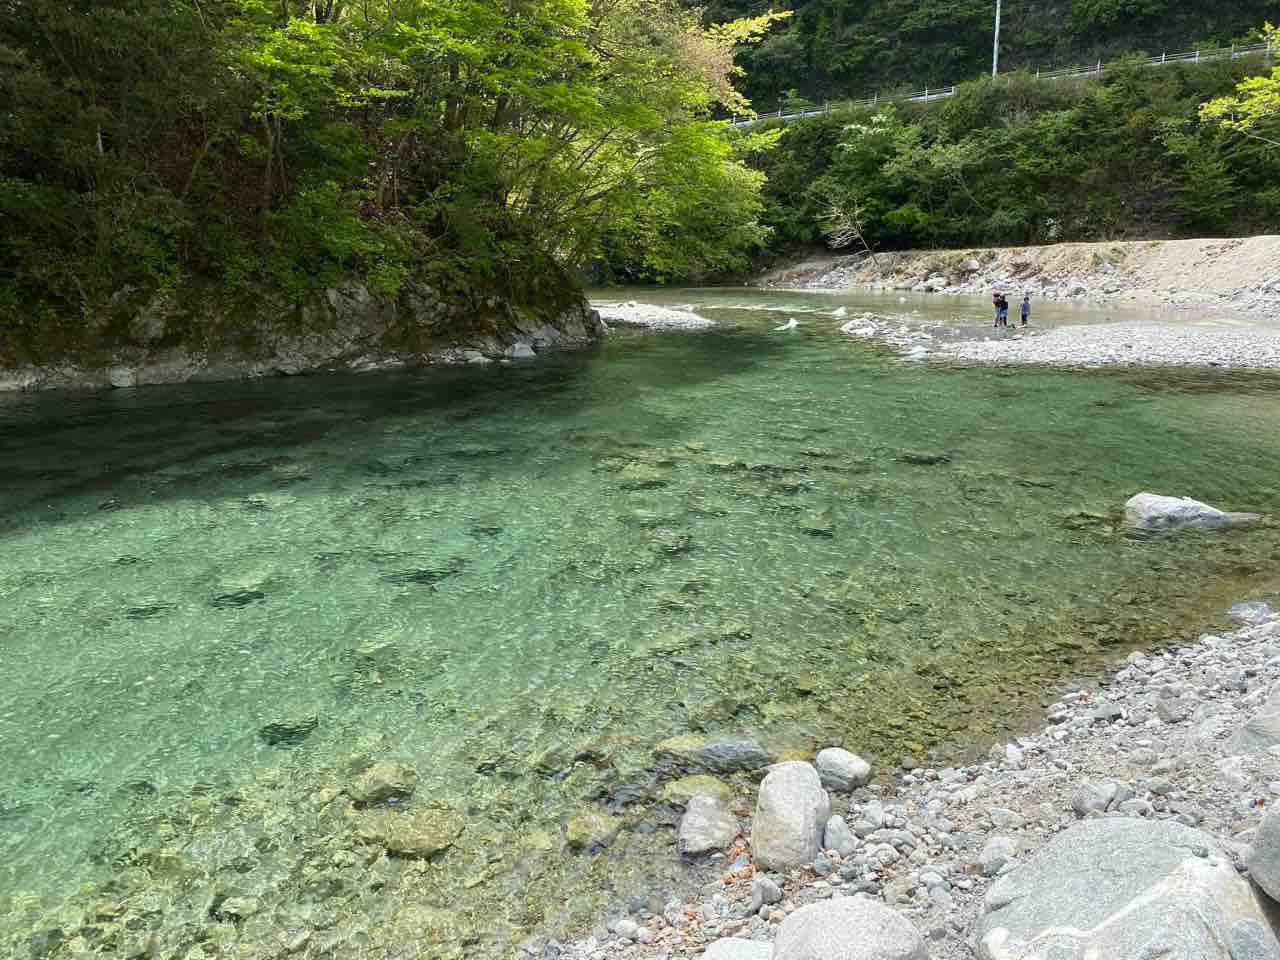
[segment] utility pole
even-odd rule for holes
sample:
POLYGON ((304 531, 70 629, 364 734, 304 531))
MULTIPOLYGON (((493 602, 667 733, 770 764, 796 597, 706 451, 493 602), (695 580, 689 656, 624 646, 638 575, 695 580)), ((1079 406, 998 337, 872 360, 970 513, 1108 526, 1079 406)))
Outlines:
POLYGON ((993 48, 992 71, 993 78, 998 75, 999 59, 1000 32, 1001 18, 1001 0, 996 0, 995 22, 993 48))

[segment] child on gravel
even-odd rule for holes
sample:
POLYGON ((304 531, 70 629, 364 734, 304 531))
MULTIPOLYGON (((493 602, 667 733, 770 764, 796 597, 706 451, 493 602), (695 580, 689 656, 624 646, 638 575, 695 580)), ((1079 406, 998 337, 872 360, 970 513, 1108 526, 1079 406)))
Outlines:
POLYGON ((1021 326, 1027 327, 1031 311, 1030 298, 1030 294, 1026 292, 1021 305, 1021 326))

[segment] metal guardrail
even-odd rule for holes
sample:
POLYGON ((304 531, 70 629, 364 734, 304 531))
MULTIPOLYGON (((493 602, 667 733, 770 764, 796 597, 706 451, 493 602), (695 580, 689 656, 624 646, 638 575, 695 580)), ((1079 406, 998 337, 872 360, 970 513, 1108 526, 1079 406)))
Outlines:
MULTIPOLYGON (((731 121, 734 126, 747 126, 769 120, 788 122, 809 117, 826 115, 834 111, 877 106, 881 104, 910 102, 927 103, 945 99, 954 95, 955 85, 948 85, 909 93, 881 95, 855 100, 830 101, 821 106, 786 112, 781 107, 777 112, 759 113, 731 121)), ((1205 49, 1148 58, 1142 62, 1148 66, 1159 66, 1176 63, 1200 63, 1242 58, 1260 54, 1269 59, 1274 52, 1270 42, 1205 49)), ((1104 74, 1108 65, 1099 60, 1095 65, 1066 67, 1049 71, 1036 70, 1034 75, 1037 80, 1082 79, 1098 78, 1104 74)))

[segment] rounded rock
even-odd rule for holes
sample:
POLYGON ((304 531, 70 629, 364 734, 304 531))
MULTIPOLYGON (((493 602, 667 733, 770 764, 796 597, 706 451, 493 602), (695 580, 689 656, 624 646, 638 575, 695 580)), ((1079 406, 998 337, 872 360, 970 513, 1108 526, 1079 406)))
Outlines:
POLYGON ((867 761, 849 751, 836 747, 829 747, 819 752, 815 760, 815 765, 823 786, 831 790, 846 792, 865 785, 870 780, 871 766, 867 761))
POLYGON ((817 772, 810 764, 799 761, 790 761, 776 765, 764 779, 760 787, 752 830, 751 845, 756 866, 762 869, 790 870, 812 863, 820 851, 823 832, 830 815, 830 800, 822 785, 817 772))
POLYGON ((928 954, 923 938, 910 922, 896 912, 873 900, 857 897, 842 897, 808 905, 797 910, 781 924, 774 945, 773 960, 927 960, 928 954))

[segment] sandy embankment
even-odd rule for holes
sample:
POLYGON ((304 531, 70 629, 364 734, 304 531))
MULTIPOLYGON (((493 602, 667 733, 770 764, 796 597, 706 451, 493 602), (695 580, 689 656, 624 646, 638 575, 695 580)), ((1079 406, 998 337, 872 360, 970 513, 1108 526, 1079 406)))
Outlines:
POLYGON ((1168 323, 1130 323, 1012 331, 1008 339, 961 342, 939 349, 935 355, 997 363, 1016 362, 1080 365, 1163 364, 1280 368, 1280 235, 1253 238, 1060 244, 1047 246, 884 253, 875 255, 817 258, 769 273, 757 282, 764 288, 842 290, 863 289, 974 296, 1002 290, 1012 299, 1015 325, 1018 296, 1030 292, 1034 303, 1045 300, 1134 307, 1163 313, 1168 323))

